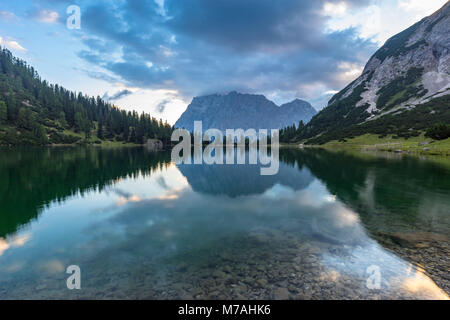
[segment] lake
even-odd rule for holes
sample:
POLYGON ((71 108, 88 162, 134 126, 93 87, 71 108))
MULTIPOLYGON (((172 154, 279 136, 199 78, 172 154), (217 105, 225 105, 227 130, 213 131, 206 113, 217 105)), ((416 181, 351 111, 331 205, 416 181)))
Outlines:
POLYGON ((174 165, 168 152, 153 153, 141 147, 116 149, 74 148, 0 148, 0 299, 448 299, 450 291, 450 161, 444 158, 428 159, 392 154, 352 154, 314 149, 281 149, 279 173, 273 176, 261 176, 259 165, 174 165), (81 290, 68 290, 66 280, 70 275, 65 270, 72 265, 80 266, 81 290))

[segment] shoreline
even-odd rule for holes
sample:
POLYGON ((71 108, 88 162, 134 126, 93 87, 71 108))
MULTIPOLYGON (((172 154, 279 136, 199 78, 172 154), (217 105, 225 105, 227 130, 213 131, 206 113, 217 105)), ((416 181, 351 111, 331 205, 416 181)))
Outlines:
POLYGON ((423 134, 417 137, 407 139, 401 138, 395 138, 391 136, 380 138, 377 135, 369 134, 364 135, 342 141, 332 141, 322 145, 309 145, 298 143, 283 143, 279 145, 283 147, 306 148, 319 148, 328 150, 341 151, 378 152, 387 152, 391 153, 421 156, 439 156, 446 157, 450 156, 450 138, 443 140, 435 140, 425 137, 423 134))
MULTIPOLYGON (((311 145, 299 143, 279 143, 280 148, 303 149, 322 149, 335 152, 359 152, 363 153, 380 152, 384 152, 392 154, 414 156, 425 156, 440 157, 448 159, 450 155, 450 138, 438 141, 426 138, 422 135, 418 137, 407 139, 396 139, 391 137, 383 138, 378 138, 373 135, 364 135, 344 141, 332 141, 322 145, 311 144, 311 145)), ((125 143, 116 141, 108 141, 100 143, 90 143, 82 144, 78 143, 68 144, 28 145, 7 145, 0 144, 0 148, 40 147, 52 148, 63 147, 91 147, 116 148, 145 147, 146 144, 125 143)), ((172 149, 173 145, 163 147, 164 150, 172 149)), ((272 147, 269 143, 267 147, 272 147)), ((228 147, 228 145, 223 145, 223 147, 228 147)))
POLYGON ((444 153, 437 153, 422 151, 414 151, 398 149, 394 150, 390 148, 379 148, 375 145, 361 145, 349 147, 341 146, 336 146, 314 145, 305 145, 301 147, 297 144, 281 144, 280 147, 285 148, 292 148, 301 150, 304 149, 322 149, 330 151, 336 151, 359 152, 383 152, 402 155, 423 156, 431 156, 450 157, 450 149, 444 153))

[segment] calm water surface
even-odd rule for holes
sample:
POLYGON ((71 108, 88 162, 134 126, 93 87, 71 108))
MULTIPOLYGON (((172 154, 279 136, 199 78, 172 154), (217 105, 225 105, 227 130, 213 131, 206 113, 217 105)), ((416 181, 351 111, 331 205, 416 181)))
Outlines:
POLYGON ((0 299, 352 299, 448 299, 450 276, 450 167, 448 159, 436 161, 396 156, 332 153, 321 150, 301 150, 281 149, 279 174, 272 176, 261 176, 257 165, 176 165, 170 162, 170 153, 152 153, 140 148, 111 149, 77 148, 29 149, 0 149, 0 299), (77 264, 81 269, 81 290, 68 290, 66 267, 77 264))

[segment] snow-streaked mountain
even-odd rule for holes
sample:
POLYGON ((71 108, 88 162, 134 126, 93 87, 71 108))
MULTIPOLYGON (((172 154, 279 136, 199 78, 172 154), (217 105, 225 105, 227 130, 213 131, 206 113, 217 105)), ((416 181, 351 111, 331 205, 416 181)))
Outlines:
MULTIPOLYGON (((388 40, 370 59, 364 69, 363 74, 338 93, 329 101, 328 106, 319 113, 307 126, 304 137, 309 138, 322 136, 321 140, 331 139, 333 135, 342 138, 341 131, 355 125, 359 126, 358 130, 352 130, 349 135, 363 133, 366 126, 376 126, 371 122, 392 117, 402 115, 402 119, 398 126, 405 125, 409 126, 413 123, 404 123, 406 118, 410 119, 408 112, 431 101, 439 101, 437 107, 448 102, 445 96, 450 95, 450 2, 446 3, 441 9, 388 40), (328 137, 324 138, 324 132, 328 137)), ((393 127, 396 121, 389 121, 393 127)), ((377 131, 381 131, 377 124, 377 131)))
POLYGON ((450 93, 450 1, 441 10, 415 24, 409 28, 391 38, 374 54, 365 67, 363 75, 332 99, 329 104, 341 101, 351 95, 358 86, 363 86, 364 90, 360 95, 362 99, 356 103, 356 107, 367 106, 366 110, 371 118, 388 112, 392 112, 404 106, 411 107, 426 102, 431 98, 441 96, 450 93), (402 85, 400 89, 410 90, 397 99, 394 96, 402 92, 394 92, 380 101, 384 93, 379 91, 392 84, 392 82, 406 77, 409 71, 411 78, 410 83, 402 85))

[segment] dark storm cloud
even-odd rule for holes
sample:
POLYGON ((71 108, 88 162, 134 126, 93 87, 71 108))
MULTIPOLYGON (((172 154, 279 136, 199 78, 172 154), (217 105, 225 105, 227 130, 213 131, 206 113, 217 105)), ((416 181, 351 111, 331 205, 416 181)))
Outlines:
MULTIPOLYGON (((79 53, 80 57, 104 68, 130 85, 142 87, 176 89, 188 96, 219 91, 238 90, 252 92, 273 92, 278 91, 293 92, 300 97, 308 94, 305 89, 308 85, 318 83, 330 89, 340 89, 347 83, 339 75, 342 71, 339 67, 342 62, 362 65, 376 48, 372 42, 359 38, 356 30, 351 29, 330 33, 324 32, 328 18, 320 13, 325 2, 342 2, 319 0, 310 1, 234 0, 165 0, 163 8, 153 0, 125 0, 120 2, 100 1, 80 1, 85 49, 79 53)), ((365 6, 369 1, 344 1, 350 6, 365 6)))
POLYGON ((124 97, 132 94, 133 93, 129 90, 125 89, 126 90, 121 90, 117 92, 111 96, 107 93, 104 94, 103 99, 110 101, 118 100, 124 97))
MULTIPOLYGON (((166 0, 166 7, 172 19, 167 22, 171 29, 177 33, 186 35, 192 38, 219 44, 239 50, 262 51, 272 52, 303 48, 308 49, 319 49, 326 44, 326 36, 322 33, 327 18, 319 13, 322 9, 325 2, 342 2, 340 1, 323 1, 319 0, 309 1, 287 0, 280 1, 260 0, 217 0, 213 1, 205 0, 192 0, 188 1, 166 0)), ((361 5, 366 4, 370 1, 346 1, 349 5, 356 4, 361 5)))
POLYGON ((157 112, 162 113, 164 112, 166 107, 171 101, 172 100, 166 99, 163 100, 159 103, 158 104, 155 109, 157 112))

